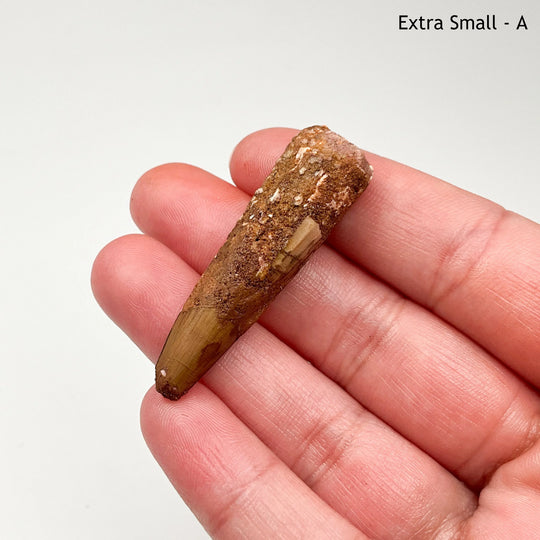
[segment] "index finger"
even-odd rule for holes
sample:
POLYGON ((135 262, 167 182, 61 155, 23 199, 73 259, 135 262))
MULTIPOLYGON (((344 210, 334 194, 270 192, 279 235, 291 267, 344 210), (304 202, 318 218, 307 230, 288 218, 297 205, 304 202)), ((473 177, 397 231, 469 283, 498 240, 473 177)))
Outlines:
MULTIPOLYGON (((424 173, 376 155, 366 153, 374 171, 373 181, 363 196, 352 206, 329 240, 335 248, 420 304, 426 306, 469 336, 533 384, 540 386, 540 251, 540 226, 491 202, 424 173)), ((260 185, 296 131, 283 128, 273 128, 254 133, 239 143, 232 156, 230 166, 233 182, 250 194, 260 185)))

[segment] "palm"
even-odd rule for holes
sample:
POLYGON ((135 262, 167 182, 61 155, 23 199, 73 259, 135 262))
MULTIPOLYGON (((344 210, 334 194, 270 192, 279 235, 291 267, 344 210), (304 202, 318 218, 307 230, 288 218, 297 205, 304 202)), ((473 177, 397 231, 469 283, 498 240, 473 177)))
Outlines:
MULTIPOLYGON (((261 319, 180 402, 167 402, 152 389, 143 402, 142 423, 147 443, 175 486, 213 536, 225 538, 340 538, 359 537, 386 538, 437 537, 533 538, 540 529, 540 462, 539 439, 540 397, 535 389, 540 382, 540 227, 493 204, 413 170, 375 156, 370 156, 375 172, 372 184, 331 236, 331 247, 321 248, 261 319)), ((176 164, 153 169, 138 182, 132 198, 132 215, 145 235, 120 238, 103 250, 94 265, 93 284, 98 301, 154 361, 180 306, 249 200, 293 134, 286 129, 262 131, 243 141, 234 154, 230 169, 238 189, 197 168, 176 164)))

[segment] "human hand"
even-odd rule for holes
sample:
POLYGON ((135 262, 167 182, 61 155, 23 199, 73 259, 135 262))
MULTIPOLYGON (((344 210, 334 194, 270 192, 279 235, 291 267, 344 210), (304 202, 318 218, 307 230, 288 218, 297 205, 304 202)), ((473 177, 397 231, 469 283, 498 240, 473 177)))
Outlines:
MULTIPOLYGON (((187 395, 172 403, 151 389, 143 401, 140 422, 149 447, 175 487, 211 535, 220 538, 501 538, 536 538, 540 529, 540 320, 540 226, 479 197, 417 171, 374 155, 367 156, 374 169, 373 181, 332 234, 261 318, 187 395)), ((231 174, 237 188, 196 167, 179 164, 163 165, 144 174, 133 191, 131 210, 135 221, 144 234, 119 238, 103 249, 94 263, 92 282, 96 298, 112 319, 155 361, 182 303, 295 132, 271 128, 254 134, 241 141, 231 160, 231 174)))

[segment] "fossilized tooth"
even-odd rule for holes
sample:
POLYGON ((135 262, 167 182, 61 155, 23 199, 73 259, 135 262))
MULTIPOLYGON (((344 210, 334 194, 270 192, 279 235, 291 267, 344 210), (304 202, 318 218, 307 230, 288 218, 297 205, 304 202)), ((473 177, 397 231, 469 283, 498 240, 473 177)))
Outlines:
POLYGON ((325 240, 336 223, 367 186, 373 171, 361 150, 324 126, 314 126, 301 131, 292 140, 264 183, 255 193, 242 216, 186 301, 168 336, 156 366, 156 389, 167 398, 176 400, 189 390, 205 373, 258 318, 276 296, 294 276, 307 259, 325 240))

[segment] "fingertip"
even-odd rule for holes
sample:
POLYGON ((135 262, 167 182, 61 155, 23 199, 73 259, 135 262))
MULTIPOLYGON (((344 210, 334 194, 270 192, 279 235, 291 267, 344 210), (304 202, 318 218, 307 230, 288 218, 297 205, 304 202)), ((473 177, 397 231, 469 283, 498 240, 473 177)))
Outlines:
POLYGON ((149 239, 139 234, 130 234, 115 239, 102 248, 96 257, 91 272, 91 286, 95 299, 106 314, 121 328, 125 330, 129 327, 130 315, 133 305, 130 301, 138 287, 139 276, 136 270, 141 266, 136 262, 143 258, 149 239))
POLYGON ((155 384, 145 394, 141 403, 140 412, 140 426, 143 437, 150 451, 172 483, 178 489, 178 478, 182 476, 180 469, 172 466, 180 461, 182 450, 178 443, 175 425, 184 417, 179 412, 182 404, 168 400, 156 391, 155 384))
POLYGON ((205 452, 215 443, 223 444, 223 425, 219 422, 226 410, 223 404, 207 387, 198 383, 178 401, 171 401, 159 394, 154 385, 147 391, 142 401, 140 411, 140 423, 142 434, 149 449, 154 457, 179 493, 183 496, 187 494, 192 496, 202 489, 201 497, 206 496, 209 489, 205 489, 204 469, 207 465, 204 459, 205 452))
POLYGON ((205 171, 196 166, 185 163, 172 162, 159 165, 150 169, 141 175, 133 188, 130 200, 130 213, 135 223, 139 226, 144 222, 148 207, 157 198, 168 192, 167 185, 172 183, 178 186, 183 182, 188 184, 193 180, 197 180, 202 176, 209 175, 205 171))
POLYGON ((107 245, 100 251, 93 266, 91 279, 93 291, 97 301, 104 311, 139 347, 151 359, 156 359, 180 305, 184 301, 196 278, 193 271, 171 251, 156 240, 148 236, 137 234, 132 234, 118 238, 107 245))
POLYGON ((140 424, 144 438, 154 455, 158 452, 163 443, 169 442, 178 439, 178 434, 186 435, 190 431, 197 431, 208 414, 212 416, 208 409, 213 396, 203 384, 197 384, 179 400, 173 401, 166 398, 157 391, 154 385, 147 391, 142 400, 140 411, 140 424))
POLYGON ((249 194, 259 187, 270 172, 275 163, 293 137, 297 134, 299 130, 288 128, 277 127, 263 129, 250 134, 240 141, 233 151, 229 165, 231 177, 234 183, 249 194))
POLYGON ((142 235, 138 234, 128 234, 113 240, 104 246, 98 253, 92 266, 90 279, 92 291, 96 300, 101 307, 108 313, 108 304, 111 299, 111 285, 119 270, 118 260, 120 255, 127 250, 132 250, 135 242, 136 243, 141 239, 142 235))
POLYGON ((153 455, 156 455, 156 450, 159 446, 158 442, 163 435, 163 426, 167 424, 167 420, 168 412, 166 407, 167 403, 164 403, 165 398, 156 391, 155 384, 147 390, 142 400, 140 410, 140 425, 143 436, 147 444, 153 455))

